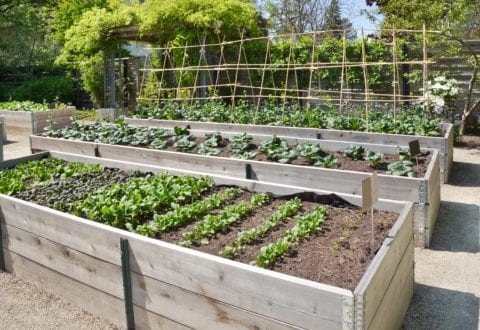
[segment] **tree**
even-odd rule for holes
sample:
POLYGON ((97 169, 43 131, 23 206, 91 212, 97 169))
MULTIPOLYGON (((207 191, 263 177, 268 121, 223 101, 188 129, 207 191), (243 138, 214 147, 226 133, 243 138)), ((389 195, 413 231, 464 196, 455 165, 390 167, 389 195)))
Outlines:
MULTIPOLYGON (((257 36, 263 32, 259 24, 259 16, 253 3, 243 0, 226 0, 222 1, 208 0, 150 0, 144 3, 136 3, 131 5, 119 0, 110 0, 106 6, 80 7, 65 2, 65 11, 64 15, 76 18, 71 20, 74 24, 69 27, 65 26, 64 38, 65 42, 61 54, 57 59, 57 63, 69 65, 73 68, 81 71, 84 88, 88 91, 97 106, 102 105, 103 99, 102 95, 103 89, 102 68, 105 52, 122 52, 122 47, 128 41, 125 37, 128 32, 128 38, 148 39, 152 44, 173 45, 198 44, 199 35, 205 35, 208 42, 216 42, 220 40, 237 40, 242 32, 247 36, 257 36)), ((91 0, 88 5, 98 2, 91 0)))
POLYGON ((325 17, 323 27, 322 25, 322 30, 327 31, 329 36, 335 38, 339 39, 344 35, 343 30, 347 31, 347 39, 355 39, 355 33, 352 29, 352 23, 347 19, 342 17, 339 2, 338 0, 331 0, 331 1, 325 13, 325 17))
POLYGON ((324 24, 324 15, 329 2, 328 0, 267 0, 265 6, 270 18, 272 30, 278 34, 301 33, 318 30, 322 28, 324 24))
POLYGON ((427 29, 441 31, 429 39, 429 44, 434 45, 441 50, 436 56, 456 56, 463 57, 472 68, 466 94, 465 105, 462 112, 462 120, 459 134, 465 133, 465 124, 473 113, 480 108, 480 98, 476 97, 473 92, 479 80, 480 54, 471 49, 465 52, 469 47, 464 41, 465 36, 478 33, 480 26, 480 12, 478 0, 459 0, 455 1, 445 0, 398 0, 394 1, 382 0, 365 0, 368 5, 377 5, 379 11, 384 17, 382 26, 388 28, 394 27, 405 29, 420 29, 424 23, 427 29))

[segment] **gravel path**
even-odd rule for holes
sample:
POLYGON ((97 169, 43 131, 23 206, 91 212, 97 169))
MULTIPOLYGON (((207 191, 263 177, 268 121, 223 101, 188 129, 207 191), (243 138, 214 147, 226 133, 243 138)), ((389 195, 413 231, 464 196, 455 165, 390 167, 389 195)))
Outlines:
MULTIPOLYGON (((403 329, 451 329, 474 330, 480 329, 480 149, 456 148, 454 154, 455 161, 452 176, 449 184, 443 185, 441 193, 442 199, 440 212, 429 249, 415 249, 415 291, 412 303, 404 321, 403 329)), ((115 326, 24 281, 6 273, 0 273, 0 329, 114 329, 115 326)), ((8 130, 8 143, 4 147, 4 160, 30 154, 29 143, 24 131, 8 130)))
POLYGON ((450 329, 475 330, 480 329, 480 155, 480 149, 473 149, 455 148, 454 153, 455 162, 449 184, 442 185, 441 192, 441 207, 429 249, 415 249, 415 292, 411 305, 404 322, 404 329, 450 329))

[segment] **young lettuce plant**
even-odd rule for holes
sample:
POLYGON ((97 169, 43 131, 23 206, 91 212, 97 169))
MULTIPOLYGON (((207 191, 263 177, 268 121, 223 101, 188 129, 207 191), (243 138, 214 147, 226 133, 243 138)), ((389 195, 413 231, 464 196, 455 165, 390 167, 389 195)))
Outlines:
POLYGON ((259 148, 262 152, 266 153, 269 159, 276 161, 280 163, 289 163, 293 160, 297 158, 298 154, 295 150, 291 150, 289 146, 287 141, 278 137, 274 135, 273 137, 269 139, 262 142, 259 148))
POLYGON ((411 160, 411 156, 409 148, 403 147, 397 147, 396 150, 399 156, 399 159, 403 161, 404 160, 408 161, 411 160))
POLYGON ((415 174, 413 170, 414 163, 408 160, 402 160, 397 162, 389 164, 387 167, 387 173, 393 175, 402 176, 415 177, 415 174))
POLYGON ((256 157, 256 153, 253 151, 247 151, 253 138, 252 136, 246 133, 234 135, 230 138, 229 148, 232 150, 232 158, 241 159, 252 159, 256 157))
POLYGON ((326 168, 330 168, 339 167, 340 165, 340 163, 338 159, 332 154, 329 155, 325 157, 319 157, 319 158, 314 164, 314 166, 321 166, 326 168))
POLYGON ((367 151, 366 156, 365 155, 364 159, 370 161, 370 166, 373 168, 379 168, 380 164, 381 163, 379 163, 383 156, 383 154, 381 153, 376 153, 372 151, 367 151))
POLYGON ((297 144, 296 149, 296 150, 300 156, 307 158, 310 162, 312 164, 319 160, 321 157, 322 150, 318 142, 304 142, 302 143, 297 144))
POLYGON ((206 135, 206 139, 204 143, 200 144, 199 153, 203 155, 208 155, 210 156, 219 154, 221 150, 217 148, 220 144, 222 140, 222 136, 219 132, 215 132, 213 133, 207 133, 206 135))
POLYGON ((363 146, 357 145, 351 145, 344 151, 344 155, 354 160, 359 160, 363 158, 363 153, 365 152, 365 148, 363 146))

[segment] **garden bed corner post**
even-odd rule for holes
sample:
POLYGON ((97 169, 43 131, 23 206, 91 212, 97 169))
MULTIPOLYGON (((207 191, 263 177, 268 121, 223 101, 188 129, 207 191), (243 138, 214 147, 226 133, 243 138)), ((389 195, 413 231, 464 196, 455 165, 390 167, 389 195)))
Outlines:
POLYGON ((124 293, 125 311, 126 315, 127 327, 130 330, 134 330, 135 326, 133 306, 132 292, 131 279, 130 265, 129 256, 129 246, 128 239, 120 238, 121 255, 122 273, 124 293))

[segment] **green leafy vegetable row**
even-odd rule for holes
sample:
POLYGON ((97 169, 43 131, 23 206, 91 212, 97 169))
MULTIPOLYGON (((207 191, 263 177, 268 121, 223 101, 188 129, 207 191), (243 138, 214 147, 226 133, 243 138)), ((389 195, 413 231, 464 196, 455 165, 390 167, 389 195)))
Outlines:
POLYGON ((270 198, 269 194, 264 193, 253 195, 249 202, 243 201, 237 204, 227 206, 216 215, 210 214, 206 215, 204 219, 197 224, 194 230, 183 234, 185 240, 179 243, 181 246, 190 246, 195 243, 199 242, 202 244, 208 244, 209 240, 208 239, 228 226, 246 217, 255 209, 269 202, 270 198))
POLYGON ((127 224, 127 228, 131 231, 147 236, 153 237, 158 233, 166 232, 183 226, 215 209, 219 208, 227 201, 234 198, 240 194, 240 190, 236 188, 230 188, 220 193, 211 195, 201 200, 175 208, 167 213, 161 214, 154 214, 153 220, 147 223, 140 225, 133 229, 129 223, 127 224))
POLYGON ((257 265, 264 268, 273 266, 275 262, 289 251, 290 247, 298 244, 300 240, 316 233, 320 228, 321 223, 323 223, 326 217, 327 213, 325 208, 320 206, 314 211, 302 216, 297 216, 296 218, 298 222, 293 228, 285 232, 284 235, 275 242, 261 248, 260 252, 257 256, 256 261, 252 262, 257 265))
POLYGON ((288 201, 284 204, 279 205, 276 212, 258 226, 245 231, 240 231, 237 235, 237 239, 225 247, 220 253, 221 254, 228 258, 234 258, 238 252, 243 249, 243 244, 252 244, 257 239, 262 237, 271 230, 277 226, 280 221, 284 221, 298 212, 302 206, 301 199, 295 198, 288 201))
POLYGON ((144 217, 151 216, 156 212, 167 211, 185 204, 191 203, 196 200, 205 192, 209 190, 213 187, 213 179, 209 177, 205 177, 195 178, 187 176, 181 176, 175 177, 165 172, 164 173, 142 177, 134 178, 122 184, 116 184, 99 189, 96 193, 89 196, 80 202, 73 202, 72 207, 73 213, 78 216, 123 228, 128 223, 131 228, 135 228, 144 217))
MULTIPOLYGON (((285 106, 277 103, 273 100, 267 100, 259 109, 245 101, 240 101, 232 111, 232 106, 218 100, 198 101, 192 104, 188 102, 177 102, 172 100, 146 106, 140 106, 135 116, 142 118, 212 122, 229 122, 247 124, 256 124, 303 127, 363 131, 367 131, 367 114, 364 108, 344 109, 344 113, 339 113, 337 108, 321 106, 300 107, 296 106, 285 106)), ((387 109, 382 105, 377 105, 377 108, 370 107, 368 114, 368 132, 430 136, 439 136, 438 126, 440 118, 426 114, 422 108, 417 106, 400 110, 394 109, 387 109)))
POLYGON ((67 163, 63 160, 52 158, 48 158, 17 165, 14 169, 8 169, 0 171, 0 193, 10 195, 12 195, 17 192, 33 188, 36 185, 49 183, 56 179, 61 179, 84 173, 90 171, 99 170, 103 168, 99 165, 94 165, 92 166, 74 162, 70 163, 67 163))

